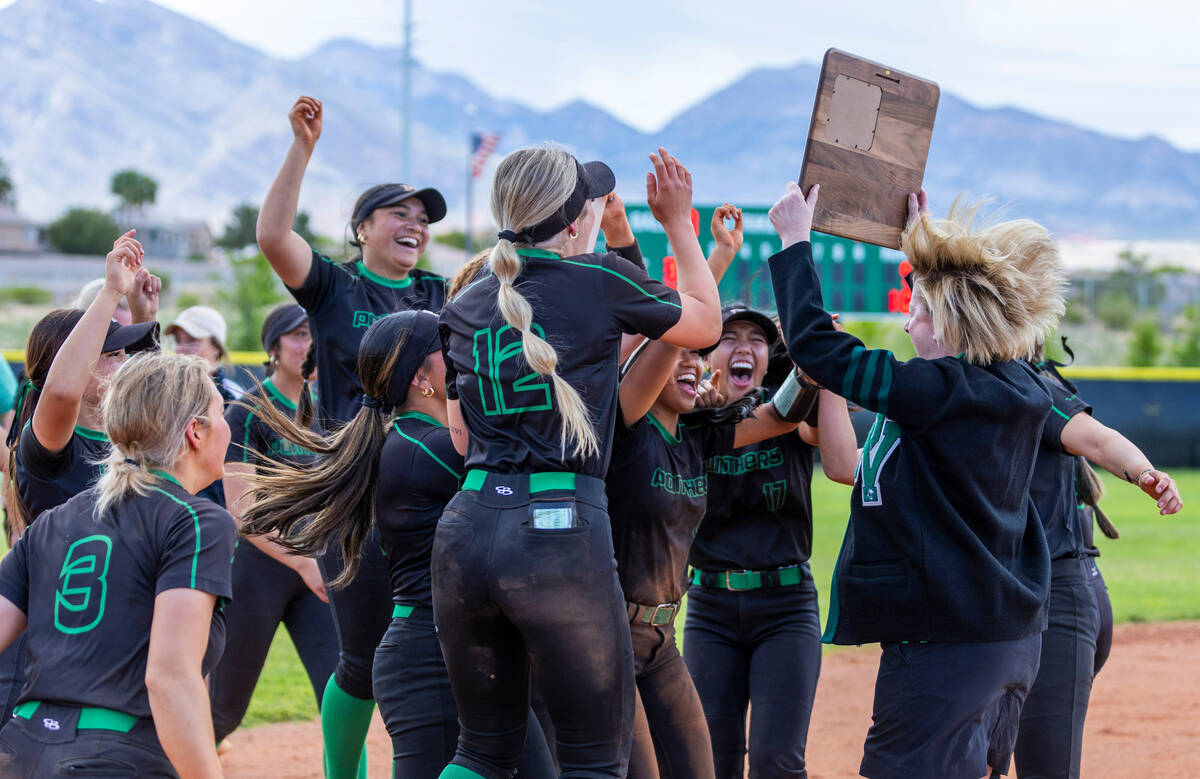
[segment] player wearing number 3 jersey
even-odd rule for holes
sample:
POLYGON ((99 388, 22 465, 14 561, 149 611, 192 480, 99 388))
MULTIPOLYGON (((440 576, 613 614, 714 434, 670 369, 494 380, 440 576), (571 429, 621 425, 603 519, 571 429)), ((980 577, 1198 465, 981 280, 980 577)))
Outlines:
POLYGON ((919 357, 902 363, 885 350, 866 350, 856 337, 836 330, 823 305, 808 236, 817 195, 815 186, 806 200, 794 184, 770 213, 785 248, 769 261, 790 357, 812 377, 878 415, 864 447, 852 495, 849 525, 836 567, 825 640, 839 645, 881 641, 883 648, 861 774, 870 777, 930 777, 978 779, 992 768, 1006 772, 1015 738, 1014 717, 1036 676, 1049 582, 1049 558, 1044 533, 1028 492, 1043 425, 1052 405, 1047 391, 1026 361, 1061 314, 1063 277, 1054 244, 1042 226, 1024 219, 976 229, 973 210, 952 209, 949 220, 931 220, 915 195, 910 199, 911 220, 900 245, 914 266, 913 306, 906 327, 919 357))
POLYGON ((6 646, 24 629, 28 636, 28 675, 12 719, 0 732, 0 777, 64 775, 174 776, 180 767, 207 776, 220 774, 203 675, 210 672, 221 655, 224 635, 219 610, 231 597, 231 563, 237 532, 229 513, 194 493, 220 476, 229 437, 222 401, 203 362, 192 358, 158 355, 133 358, 116 372, 103 403, 102 417, 113 448, 98 484, 42 515, 0 564, 0 646, 6 646))

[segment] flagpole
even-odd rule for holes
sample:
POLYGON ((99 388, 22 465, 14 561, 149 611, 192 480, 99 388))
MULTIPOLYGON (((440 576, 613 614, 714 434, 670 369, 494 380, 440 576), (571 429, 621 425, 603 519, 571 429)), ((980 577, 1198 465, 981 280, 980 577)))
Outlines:
POLYGON ((467 128, 468 152, 466 164, 466 199, 465 222, 465 237, 464 246, 466 254, 466 260, 470 260, 473 254, 473 238, 472 234, 473 222, 473 169, 475 153, 475 124, 474 119, 476 112, 476 107, 472 104, 468 104, 464 109, 467 116, 467 128))

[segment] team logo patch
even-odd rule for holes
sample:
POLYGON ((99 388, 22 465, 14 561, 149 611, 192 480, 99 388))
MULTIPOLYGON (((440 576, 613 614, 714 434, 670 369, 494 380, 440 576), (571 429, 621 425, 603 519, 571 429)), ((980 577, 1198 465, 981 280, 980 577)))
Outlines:
POLYGON ((45 729, 53 731, 57 731, 61 728, 60 724, 57 720, 50 718, 43 718, 42 723, 45 729))
POLYGON ((514 493, 513 489, 507 486, 500 485, 494 488, 496 493, 501 495, 508 496, 512 495, 514 493))

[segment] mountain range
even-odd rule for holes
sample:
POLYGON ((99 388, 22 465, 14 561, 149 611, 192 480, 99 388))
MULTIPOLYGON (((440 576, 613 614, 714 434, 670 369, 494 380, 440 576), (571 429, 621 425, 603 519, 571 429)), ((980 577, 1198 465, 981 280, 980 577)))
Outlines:
MULTIPOLYGON (((299 60, 278 59, 228 38, 211 27, 144 0, 20 0, 0 12, 0 157, 10 166, 22 212, 46 221, 73 205, 113 206, 108 177, 119 168, 135 167, 159 181, 158 211, 172 216, 204 219, 218 230, 236 202, 261 202, 291 140, 286 114, 297 95, 309 93, 324 100, 324 132, 307 173, 301 203, 322 231, 340 235, 356 196, 370 184, 399 178, 400 166, 402 51, 346 40, 332 41, 299 60)), ((696 201, 770 204, 799 170, 820 66, 802 63, 790 67, 756 69, 678 114, 654 133, 637 130, 596 106, 580 100, 548 111, 493 97, 460 75, 413 69, 413 181, 443 190, 460 225, 471 127, 501 134, 496 157, 518 146, 548 140, 564 143, 583 158, 607 160, 618 175, 618 191, 629 201, 643 200, 647 152, 665 144, 693 169, 696 201)), ((1063 236, 1200 239, 1200 153, 1183 151, 1158 138, 1122 139, 1013 108, 982 108, 942 91, 924 184, 942 208, 958 192, 993 196, 1012 215, 1032 216, 1063 236)), ((477 222, 486 221, 486 173, 476 188, 477 222)))

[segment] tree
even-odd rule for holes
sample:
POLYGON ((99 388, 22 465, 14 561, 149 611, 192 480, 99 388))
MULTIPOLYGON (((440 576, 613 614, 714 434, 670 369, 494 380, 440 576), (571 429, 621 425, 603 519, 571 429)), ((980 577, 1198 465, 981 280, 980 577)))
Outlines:
MULTIPOLYGON (((256 226, 260 209, 248 203, 241 203, 233 209, 231 221, 226 224, 223 235, 216 242, 217 246, 229 250, 239 250, 256 244, 256 226)), ((307 212, 299 211, 293 225, 293 230, 312 246, 317 240, 317 236, 310 227, 310 218, 307 212)))
POLYGON ((122 169, 112 175, 110 190, 121 200, 120 209, 125 210, 134 209, 145 205, 149 205, 155 202, 157 191, 157 181, 133 169, 122 169))
POLYGON ((1135 323, 1129 346, 1128 364, 1135 367, 1149 367, 1157 364, 1163 351, 1163 343, 1158 322, 1154 317, 1147 317, 1135 323))
POLYGON ((1175 363, 1181 366, 1194 367, 1200 366, 1200 305, 1195 305, 1185 308, 1182 337, 1176 345, 1174 351, 1175 363))
POLYGON ((47 236, 52 246, 60 252, 72 254, 105 255, 112 247, 114 241, 120 233, 120 228, 110 215, 104 212, 89 209, 75 208, 69 210, 47 228, 47 236))
POLYGON ((0 161, 0 206, 6 206, 15 209, 16 205, 15 187, 8 170, 7 166, 1 158, 0 161))
POLYGON ((224 233, 215 243, 220 247, 229 250, 238 250, 256 243, 256 224, 259 213, 259 207, 247 203, 242 203, 234 207, 232 214, 232 220, 225 225, 224 233))
POLYGON ((260 330, 262 319, 270 306, 285 299, 286 295, 281 283, 262 252, 248 256, 233 256, 230 260, 234 274, 234 282, 231 289, 222 289, 219 293, 220 300, 227 311, 232 311, 231 325, 227 346, 233 350, 256 351, 261 349, 260 330))

